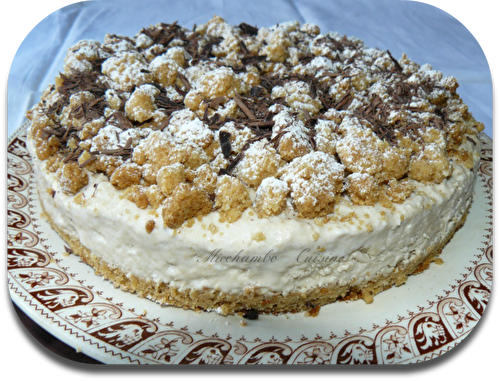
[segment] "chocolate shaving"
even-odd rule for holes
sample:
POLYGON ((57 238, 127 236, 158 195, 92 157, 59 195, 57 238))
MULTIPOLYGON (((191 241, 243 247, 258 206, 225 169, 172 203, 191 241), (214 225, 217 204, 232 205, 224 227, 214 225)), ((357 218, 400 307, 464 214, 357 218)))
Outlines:
POLYGON ((184 85, 186 89, 186 92, 189 92, 191 90, 191 86, 187 78, 180 72, 176 73, 184 85))
POLYGON ((267 133, 265 134, 259 134, 253 137, 248 139, 245 144, 242 148, 240 152, 233 158, 225 169, 223 168, 219 171, 219 175, 225 174, 228 175, 232 175, 232 171, 236 166, 243 158, 245 154, 245 152, 250 146, 253 142, 260 140, 264 138, 268 138, 271 134, 272 133, 267 133))
POLYGON ((80 168, 83 168, 92 163, 96 161, 97 159, 97 157, 93 155, 90 156, 90 157, 80 164, 79 165, 80 168))
POLYGON ((254 64, 260 62, 265 61, 267 58, 267 56, 259 55, 246 55, 248 56, 244 56, 241 60, 244 65, 254 64))
POLYGON ((261 121, 255 120, 257 121, 249 121, 246 123, 249 127, 266 128, 271 128, 273 127, 275 123, 274 120, 265 121, 261 121))
POLYGON ((255 115, 252 112, 245 103, 242 99, 239 94, 235 94, 234 99, 238 106, 249 119, 256 119, 255 115))
POLYGON ((107 118, 106 122, 117 127, 118 127, 123 130, 126 130, 130 128, 134 128, 131 122, 122 112, 118 111, 117 111, 107 118))
POLYGON ((163 110, 164 111, 169 115, 175 111, 180 110, 184 110, 185 106, 183 101, 172 100, 164 93, 160 93, 155 96, 155 102, 159 109, 163 110))
POLYGON ((219 139, 221 147, 222 152, 225 158, 229 158, 231 153, 232 148, 231 147, 231 143, 230 139, 231 135, 229 132, 224 131, 220 131, 219 134, 219 139))
POLYGON ((271 144, 272 144, 275 149, 277 149, 279 145, 279 143, 281 139, 286 133, 288 131, 284 130, 281 130, 283 131, 279 131, 269 142, 271 144))
POLYGON ((208 124, 210 129, 214 130, 218 130, 222 125, 225 121, 220 119, 220 115, 218 113, 214 113, 212 117, 208 119, 207 119, 206 123, 208 124))
POLYGON ((221 168, 220 172, 219 170, 219 175, 223 174, 232 175, 232 171, 241 160, 243 158, 244 154, 244 150, 241 150, 228 165, 226 168, 221 168))
POLYGON ((226 97, 222 96, 212 99, 208 104, 208 106, 213 109, 215 109, 226 102, 226 97))
POLYGON ((264 89, 262 87, 258 86, 252 86, 252 88, 250 90, 250 95, 254 97, 258 97, 263 93, 264 89))
POLYGON ((248 49, 243 41, 240 41, 239 44, 238 44, 243 54, 246 55, 250 54, 249 50, 248 49))
POLYGON ((55 129, 50 127, 45 127, 41 132, 41 136, 45 139, 50 137, 53 136, 58 137, 62 137, 64 134, 63 130, 62 132, 60 127, 55 129))
POLYGON ((310 63, 316 56, 313 54, 308 54, 299 58, 299 62, 304 65, 310 63))
POLYGON ((239 28, 242 30, 243 34, 250 35, 254 36, 258 34, 258 28, 250 25, 246 23, 241 23, 240 25, 239 23, 239 28))
POLYGON ((176 20, 173 24, 164 24, 166 23, 159 24, 159 27, 155 26, 150 28, 144 29, 141 32, 149 37, 153 40, 153 45, 160 45, 167 46, 175 38, 180 36, 182 28, 178 25, 176 20))
POLYGON ((398 81, 392 86, 388 89, 388 93, 393 97, 394 102, 398 105, 404 105, 408 108, 407 104, 409 104, 412 100, 417 91, 417 88, 408 83, 402 81, 398 81))
POLYGON ((339 111, 347 109, 352 102, 354 98, 352 97, 351 93, 347 93, 347 94, 343 96, 340 100, 333 105, 333 109, 334 108, 339 111))
POLYGON ((396 140, 395 127, 389 125, 387 120, 389 113, 388 107, 377 94, 372 100, 369 105, 359 107, 353 111, 354 115, 359 119, 363 119, 370 123, 372 129, 378 137, 388 142, 392 145, 396 145, 397 144, 396 140))
POLYGON ((46 127, 42 130, 42 134, 41 134, 44 139, 47 139, 53 136, 57 138, 61 143, 67 143, 71 137, 77 140, 81 139, 76 135, 77 129, 72 126, 64 127, 59 124, 50 127, 46 127))
POLYGON ((57 90, 67 102, 71 95, 79 92, 86 91, 90 92, 97 98, 101 98, 110 87, 108 82, 99 82, 100 72, 81 73, 82 72, 72 71, 70 75, 59 73, 63 83, 57 88, 57 90))
MULTIPOLYGON (((70 115, 78 119, 84 120, 84 122, 88 122, 93 120, 99 118, 104 115, 104 110, 108 103, 101 97, 88 102, 84 102, 75 108, 71 110, 70 115)), ((80 125, 82 126, 77 129, 82 129, 84 125, 80 125)))
POLYGON ((379 124, 374 126, 374 131, 377 136, 381 139, 386 141, 392 145, 396 145, 396 137, 394 129, 389 127, 390 126, 384 125, 379 124))
POLYGON ((67 155, 63 158, 63 163, 65 163, 65 164, 71 161, 77 161, 83 150, 79 147, 72 151, 67 155))
POLYGON ((115 39, 120 41, 124 40, 130 43, 134 46, 136 45, 134 40, 129 37, 115 34, 109 34, 108 37, 109 38, 115 39))
POLYGON ((128 138, 125 145, 123 146, 119 146, 118 148, 110 149, 105 149, 98 151, 90 151, 90 154, 98 154, 114 156, 122 156, 126 157, 131 155, 132 153, 132 148, 131 146, 132 142, 132 138, 128 138))
POLYGON ((355 44, 348 40, 347 36, 343 36, 342 40, 338 41, 332 37, 328 35, 325 35, 320 38, 315 39, 313 43, 316 45, 323 44, 324 44, 328 47, 333 51, 344 51, 346 47, 351 47, 355 44))
POLYGON ((220 37, 210 37, 206 42, 201 49, 200 56, 201 59, 207 59, 210 57, 215 57, 212 53, 212 49, 214 46, 219 44, 223 39, 220 37))
POLYGON ((394 58, 389 50, 386 51, 390 58, 394 64, 397 71, 402 72, 403 70, 398 61, 394 58))

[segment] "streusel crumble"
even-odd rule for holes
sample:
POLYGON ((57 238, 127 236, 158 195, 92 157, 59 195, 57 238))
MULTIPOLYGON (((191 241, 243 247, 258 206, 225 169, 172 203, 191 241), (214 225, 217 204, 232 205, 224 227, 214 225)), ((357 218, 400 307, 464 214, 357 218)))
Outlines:
MULTIPOLYGON (((62 71, 28 115, 31 122, 29 136, 38 165, 55 193, 50 206, 42 200, 53 226, 72 244, 74 250, 106 276, 124 287, 165 303, 203 309, 219 308, 224 314, 254 308, 267 312, 297 311, 343 298, 371 300, 374 293, 399 283, 438 253, 463 220, 469 204, 483 125, 472 117, 457 92, 458 82, 427 65, 420 66, 405 55, 396 60, 389 51, 365 47, 359 39, 332 33, 322 34, 316 25, 288 22, 262 29, 243 23, 234 27, 218 16, 189 30, 174 23, 149 26, 132 37, 108 34, 103 42, 84 40, 69 48, 62 71), (127 213, 116 213, 114 224, 153 243, 144 247, 135 239, 115 258, 101 254, 78 226, 60 226, 72 207, 65 205, 78 195, 98 209, 101 196, 117 208, 128 203, 136 208, 142 228, 131 227, 127 213), (197 258, 220 247, 260 254, 273 250, 288 266, 250 269, 237 265, 205 264, 197 276, 183 270, 193 264, 186 257, 188 252, 197 258), (442 211, 454 224, 450 227, 447 220, 430 224, 438 239, 425 243, 415 240, 412 220, 425 221, 420 213, 428 203, 427 194, 439 217, 442 211), (165 245, 157 266, 165 266, 165 271, 121 268, 120 256, 141 251, 144 256, 177 237, 181 241, 165 245), (287 252, 323 247, 318 256, 331 249, 341 260, 322 267, 283 259, 287 252), (211 242, 201 243, 192 235, 205 226, 218 226, 211 242), (241 282, 225 289, 219 277, 241 277, 241 282), (401 228, 401 246, 392 237, 395 227, 401 228), (287 235, 303 231, 309 240, 287 235), (383 252, 394 253, 392 258, 380 257, 383 252), (365 275, 373 260, 378 265, 365 275), (458 185, 463 195, 453 193, 458 185)), ((100 211, 95 214, 96 221, 108 212, 100 211)))

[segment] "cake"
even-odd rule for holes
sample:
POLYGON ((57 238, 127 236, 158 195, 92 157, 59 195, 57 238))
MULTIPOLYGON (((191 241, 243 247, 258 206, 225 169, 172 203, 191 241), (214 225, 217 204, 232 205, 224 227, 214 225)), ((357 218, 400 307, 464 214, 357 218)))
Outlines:
POLYGON ((471 204, 480 150, 479 132, 485 127, 474 119, 457 92, 458 80, 404 56, 397 60, 389 51, 366 47, 361 40, 331 32, 324 34, 314 24, 291 22, 260 28, 244 23, 233 26, 216 15, 205 24, 186 29, 176 23, 148 26, 132 37, 109 34, 102 41, 82 40, 68 50, 62 70, 29 112, 28 144, 33 160, 34 174, 44 215, 72 251, 117 287, 169 306, 254 317, 260 313, 277 314, 305 311, 314 316, 322 305, 338 301, 363 299, 370 304, 378 292, 403 284, 409 276, 425 270, 432 261, 440 262, 439 253, 464 222, 471 204))

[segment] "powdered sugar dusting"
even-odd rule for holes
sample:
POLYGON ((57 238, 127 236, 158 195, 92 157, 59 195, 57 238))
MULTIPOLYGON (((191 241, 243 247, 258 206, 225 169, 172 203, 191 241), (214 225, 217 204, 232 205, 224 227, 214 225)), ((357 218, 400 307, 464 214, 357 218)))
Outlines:
POLYGON ((377 203, 402 202, 411 194, 412 183, 425 182, 439 183, 450 176, 453 161, 470 167, 469 142, 482 128, 456 94, 457 81, 426 65, 420 66, 404 55, 398 60, 388 51, 365 47, 361 40, 331 32, 322 34, 316 25, 288 22, 260 29, 244 23, 234 27, 215 15, 211 20, 190 31, 176 24, 158 24, 143 29, 133 38, 110 34, 101 43, 90 40, 81 41, 67 51, 64 73, 57 78, 57 84, 44 92, 43 100, 31 114, 40 126, 36 132, 39 156, 64 158, 61 165, 77 159, 84 171, 104 173, 140 208, 161 209, 166 225, 183 223, 182 216, 221 210, 228 222, 238 218, 245 208, 255 208, 259 217, 264 218, 283 213, 285 206, 302 219, 330 215, 339 199, 352 204, 373 205, 377 203), (173 206, 174 200, 185 199, 185 214, 173 206), (239 191, 242 204, 236 207, 232 195, 239 191), (49 121, 60 121, 60 126, 49 121))

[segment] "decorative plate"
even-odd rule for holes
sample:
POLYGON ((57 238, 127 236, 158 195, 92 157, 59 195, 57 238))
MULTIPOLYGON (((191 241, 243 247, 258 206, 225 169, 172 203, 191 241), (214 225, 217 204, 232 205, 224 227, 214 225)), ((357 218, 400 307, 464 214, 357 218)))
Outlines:
POLYGON ((261 316, 256 320, 245 320, 238 316, 225 317, 212 313, 198 313, 173 307, 164 307, 113 287, 111 283, 94 274, 91 268, 65 250, 65 244, 40 215, 40 208, 34 183, 30 157, 25 145, 27 124, 22 126, 8 143, 8 195, 7 212, 8 284, 12 299, 31 319, 63 342, 104 363, 164 364, 376 364, 417 363, 437 357, 455 347, 474 329, 484 312, 490 296, 493 270, 492 229, 492 141, 482 134, 484 143, 474 201, 465 224, 444 249, 441 257, 444 261, 442 265, 433 264, 423 273, 409 278, 406 284, 383 292, 369 306, 362 301, 332 303, 322 308, 318 316, 309 318, 302 313, 276 316, 261 316))

